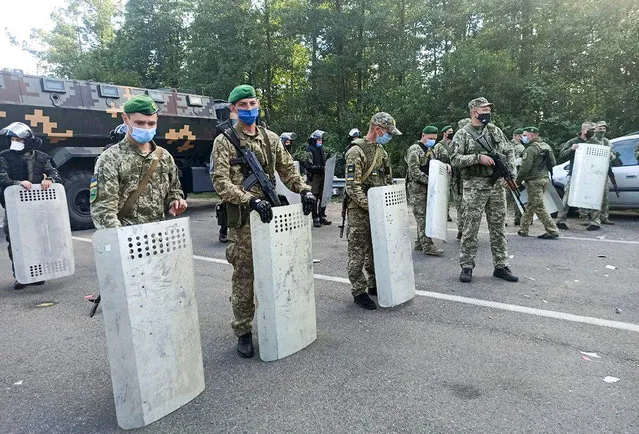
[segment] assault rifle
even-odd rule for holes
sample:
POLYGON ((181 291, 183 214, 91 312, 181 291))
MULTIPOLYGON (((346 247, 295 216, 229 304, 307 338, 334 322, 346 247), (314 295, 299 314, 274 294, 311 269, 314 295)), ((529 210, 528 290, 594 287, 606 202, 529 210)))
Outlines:
POLYGON ((493 169, 493 173, 490 179, 493 185, 499 178, 503 178, 509 190, 514 194, 515 198, 523 211, 525 212, 526 208, 521 199, 520 190, 516 183, 515 178, 506 165, 503 160, 486 140, 484 137, 471 130, 467 130, 476 142, 480 144, 489 154, 489 156, 493 159, 495 164, 493 169))
POLYGON ((608 170, 608 176, 613 186, 613 188, 617 197, 620 197, 616 180, 616 178, 613 171, 612 172, 612 167, 609 167, 608 170))
POLYGON ((346 192, 344 192, 344 197, 342 201, 342 209, 341 213, 342 219, 342 224, 338 226, 340 230, 340 238, 343 238, 345 228, 346 224, 347 210, 348 208, 349 198, 346 192))
POLYGON ((235 130, 232 126, 229 119, 218 126, 221 133, 225 137, 232 143, 238 152, 238 157, 233 163, 242 164, 249 167, 245 171, 245 178, 241 186, 248 192, 254 185, 258 184, 265 196, 272 206, 281 206, 282 204, 279 198, 274 185, 264 171, 261 164, 257 158, 254 152, 247 148, 241 146, 240 141, 235 130))

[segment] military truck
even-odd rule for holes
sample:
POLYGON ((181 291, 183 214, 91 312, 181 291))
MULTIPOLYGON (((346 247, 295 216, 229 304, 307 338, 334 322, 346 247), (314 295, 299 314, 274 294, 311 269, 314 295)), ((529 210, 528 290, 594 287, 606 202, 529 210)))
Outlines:
POLYGON ((155 142, 170 152, 182 174, 181 180, 184 193, 193 193, 214 191, 209 174, 209 160, 218 122, 228 119, 229 105, 226 101, 171 89, 147 89, 86 81, 61 79, 23 74, 18 71, 0 71, 0 126, 18 121, 27 124, 43 141, 43 150, 51 155, 64 180, 72 229, 86 229, 92 227, 89 205, 89 187, 96 159, 110 141, 110 131, 122 122, 121 115, 124 103, 133 95, 147 94, 159 104, 159 122, 155 142))

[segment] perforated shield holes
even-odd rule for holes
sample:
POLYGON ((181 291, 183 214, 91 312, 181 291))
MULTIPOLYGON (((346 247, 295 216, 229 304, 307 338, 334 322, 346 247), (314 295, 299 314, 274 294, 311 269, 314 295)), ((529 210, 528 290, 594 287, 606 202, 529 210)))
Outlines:
POLYGON ((274 228, 274 232, 277 233, 291 231, 308 226, 309 226, 309 219, 304 215, 302 211, 296 212, 290 212, 279 215, 275 214, 273 220, 274 228))
POLYGON ((153 231, 151 230, 145 231, 141 228, 136 235, 127 237, 125 241, 126 247, 122 250, 128 250, 130 260, 139 260, 148 257, 168 254, 177 250, 185 249, 187 246, 187 235, 184 227, 179 228, 173 228, 162 231, 153 231))
POLYGON ((28 190, 20 186, 11 186, 5 190, 5 197, 7 204, 7 215, 14 260, 14 266, 17 280, 22 283, 30 283, 72 275, 75 267, 73 253, 73 248, 66 197, 64 187, 60 184, 54 184, 46 190, 42 190, 41 186, 37 184, 28 190))
POLYGON ((393 206, 407 203, 406 202, 406 194, 405 190, 402 184, 402 189, 396 189, 389 191, 384 192, 384 201, 386 206, 393 206))

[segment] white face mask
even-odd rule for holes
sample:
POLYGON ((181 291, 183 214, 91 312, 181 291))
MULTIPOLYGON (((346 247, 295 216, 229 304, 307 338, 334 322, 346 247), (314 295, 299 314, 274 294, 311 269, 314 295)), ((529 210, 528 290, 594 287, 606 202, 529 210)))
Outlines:
POLYGON ((12 140, 10 146, 10 150, 16 151, 20 151, 24 150, 24 143, 16 140, 12 140))

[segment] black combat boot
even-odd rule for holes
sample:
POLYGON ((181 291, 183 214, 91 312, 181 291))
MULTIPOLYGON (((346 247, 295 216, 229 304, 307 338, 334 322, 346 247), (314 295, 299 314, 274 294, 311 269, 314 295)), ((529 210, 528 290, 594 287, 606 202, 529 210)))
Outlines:
POLYGON ((564 222, 557 222, 556 225, 559 229, 567 230, 569 229, 566 223, 564 222))
POLYGON ((240 356, 244 358, 250 358, 254 356, 254 349, 252 339, 252 333, 250 332, 244 335, 243 335, 238 338, 237 350, 240 356))
POLYGON ((586 229, 588 231, 593 231, 600 230, 600 226, 596 224, 592 223, 588 225, 586 229))
POLYGON ((520 279, 517 276, 513 275, 509 267, 502 267, 498 268, 494 268, 493 276, 510 282, 516 282, 520 279))
POLYGON ((462 270, 460 276, 460 281, 466 283, 467 283, 471 282, 473 269, 471 268, 462 268, 462 270))
POLYGON ((373 310, 377 309, 377 305, 370 297, 367 293, 362 293, 354 297, 354 302, 358 305, 365 309, 372 310, 373 310))
POLYGON ((458 231, 457 236, 458 237, 456 237, 458 241, 460 241, 462 237, 463 234, 462 231, 458 231))
POLYGON ((320 207, 320 223, 323 225, 331 225, 332 223, 332 221, 327 220, 325 211, 326 209, 326 207, 320 207))
POLYGON ((13 284, 14 290, 19 290, 24 288, 28 285, 20 283, 16 279, 13 284))
POLYGON ((319 218, 315 218, 314 221, 314 227, 318 228, 322 226, 321 222, 319 218))
POLYGON ((369 289, 368 287, 368 292, 369 296, 376 296, 378 295, 376 287, 370 287, 369 289))

